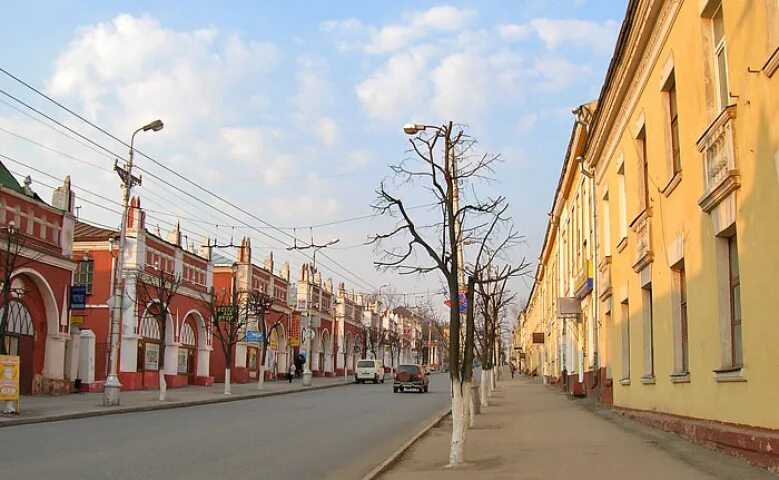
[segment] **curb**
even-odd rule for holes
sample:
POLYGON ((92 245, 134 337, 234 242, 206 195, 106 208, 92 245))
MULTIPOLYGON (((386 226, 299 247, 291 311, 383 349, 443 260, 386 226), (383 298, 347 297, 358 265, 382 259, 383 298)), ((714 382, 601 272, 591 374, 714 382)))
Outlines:
POLYGON ((374 480, 390 469, 400 458, 403 454, 413 446, 423 436, 440 423, 444 419, 451 414, 451 408, 447 408, 446 410, 434 417, 434 420, 417 433, 386 459, 361 479, 362 480, 374 480))
POLYGON ((16 418, 0 421, 0 428, 23 425, 52 422, 118 414, 144 412, 181 408, 193 406, 232 402, 312 391, 328 389, 352 384, 350 381, 325 385, 314 386, 292 390, 269 392, 261 392, 237 395, 227 395, 213 398, 147 405, 132 407, 121 407, 108 410, 96 410, 27 418, 16 418))

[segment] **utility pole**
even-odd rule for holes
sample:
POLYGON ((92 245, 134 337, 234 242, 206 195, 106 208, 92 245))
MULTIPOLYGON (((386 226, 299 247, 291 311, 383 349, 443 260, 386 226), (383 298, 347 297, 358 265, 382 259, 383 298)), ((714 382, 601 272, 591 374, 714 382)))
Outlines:
MULTIPOLYGON (((312 352, 311 351, 311 341, 312 325, 310 309, 312 290, 313 285, 310 278, 316 271, 316 255, 319 250, 333 245, 339 242, 341 239, 334 239, 324 244, 318 245, 314 243, 312 234, 310 244, 302 246, 297 246, 297 238, 295 237, 293 247, 287 247, 287 250, 300 250, 313 249, 313 264, 306 281, 306 315, 307 319, 306 323, 305 346, 306 353, 303 376, 303 386, 311 386, 312 382, 311 361, 312 352)), ((320 292, 320 305, 321 303, 321 290, 320 292)))
POLYGON ((120 391, 121 385, 118 378, 119 333, 121 324, 121 318, 124 307, 125 282, 124 267, 124 256, 126 245, 127 223, 130 194, 133 186, 141 185, 141 178, 132 176, 135 135, 142 131, 159 131, 165 126, 161 120, 156 120, 136 130, 132 135, 129 150, 128 160, 123 168, 118 166, 115 161, 114 169, 122 180, 122 213, 118 248, 114 278, 114 292, 112 298, 112 319, 110 327, 109 372, 104 386, 103 399, 103 406, 112 406, 120 404, 120 391))

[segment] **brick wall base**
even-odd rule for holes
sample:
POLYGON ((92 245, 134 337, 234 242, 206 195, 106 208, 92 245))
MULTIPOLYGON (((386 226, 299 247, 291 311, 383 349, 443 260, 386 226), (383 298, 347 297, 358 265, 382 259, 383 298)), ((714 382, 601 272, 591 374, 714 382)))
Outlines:
POLYGON ((744 459, 751 463, 768 469, 775 472, 779 472, 779 430, 765 429, 737 424, 692 418, 670 414, 628 409, 616 407, 615 410, 637 421, 649 426, 678 434, 694 443, 709 447, 744 459))

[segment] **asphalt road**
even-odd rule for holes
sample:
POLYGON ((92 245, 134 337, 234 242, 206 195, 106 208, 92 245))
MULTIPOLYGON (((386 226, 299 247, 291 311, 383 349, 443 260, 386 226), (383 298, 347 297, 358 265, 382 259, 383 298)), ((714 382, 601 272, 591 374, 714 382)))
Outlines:
POLYGON ((5 428, 0 429, 0 479, 223 479, 359 479, 382 461, 438 413, 449 405, 448 374, 431 375, 430 393, 393 393, 391 383, 355 385, 288 395, 152 412, 124 414, 5 428))

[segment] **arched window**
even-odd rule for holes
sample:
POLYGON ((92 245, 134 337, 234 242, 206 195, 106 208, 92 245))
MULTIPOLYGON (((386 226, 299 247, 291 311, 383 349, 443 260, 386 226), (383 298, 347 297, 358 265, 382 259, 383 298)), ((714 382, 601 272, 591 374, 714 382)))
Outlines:
POLYGON ((6 307, 0 308, 0 320, 8 308, 6 328, 6 332, 4 339, 6 351, 10 355, 19 355, 19 336, 34 336, 34 330, 31 316, 25 305, 21 302, 17 300, 11 300, 6 307))
POLYGON ((140 326, 139 333, 142 338, 139 342, 138 357, 138 366, 144 370, 155 371, 159 369, 160 333, 160 329, 158 321, 154 316, 147 312, 142 319, 140 326))
POLYGON ((187 346, 195 346, 195 335, 190 323, 185 323, 181 330, 180 337, 180 343, 187 346))

